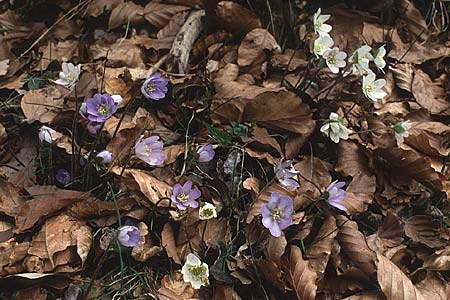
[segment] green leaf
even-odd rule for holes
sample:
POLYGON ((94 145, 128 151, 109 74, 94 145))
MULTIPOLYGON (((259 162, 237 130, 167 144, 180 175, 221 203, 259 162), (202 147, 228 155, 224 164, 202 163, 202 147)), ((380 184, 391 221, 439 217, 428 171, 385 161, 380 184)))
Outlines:
POLYGON ((210 134, 217 142, 223 146, 231 143, 232 141, 232 136, 227 132, 214 127, 208 124, 206 124, 206 126, 208 129, 210 134))

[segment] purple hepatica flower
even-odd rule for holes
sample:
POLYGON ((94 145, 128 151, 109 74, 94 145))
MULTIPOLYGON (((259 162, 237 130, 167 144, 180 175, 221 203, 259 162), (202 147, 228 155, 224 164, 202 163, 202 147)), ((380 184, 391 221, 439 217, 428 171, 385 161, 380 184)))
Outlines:
POLYGON ((269 203, 262 206, 261 210, 262 218, 262 222, 264 226, 269 229, 271 234, 276 237, 281 237, 281 231, 286 228, 292 224, 293 202, 291 198, 287 196, 280 196, 278 192, 273 192, 270 197, 269 203))
MULTIPOLYGON (((96 94, 91 98, 86 99, 86 106, 81 108, 80 111, 84 108, 85 115, 89 121, 101 123, 105 122, 108 119, 117 111, 117 107, 115 103, 113 98, 108 94, 96 94)), ((82 114, 83 116, 83 111, 82 114)))
POLYGON ((327 192, 327 197, 326 202, 330 205, 336 208, 346 212, 347 208, 340 203, 343 201, 346 196, 346 191, 341 188, 345 185, 345 182, 339 182, 336 180, 331 183, 326 190, 327 192))
POLYGON ((153 75, 146 79, 141 88, 141 91, 144 96, 148 99, 156 100, 160 100, 164 98, 168 90, 167 86, 168 82, 168 80, 160 75, 161 74, 157 73, 153 75))
POLYGON ((58 169, 60 170, 57 170, 55 177, 58 182, 63 185, 67 185, 71 180, 71 176, 69 172, 67 170, 63 169, 58 169))
POLYGON ((40 130, 38 136, 39 134, 39 139, 42 144, 44 141, 48 143, 52 143, 54 139, 53 138, 52 134, 54 131, 54 130, 46 126, 42 126, 40 130))
POLYGON ((176 184, 173 188, 173 193, 171 199, 176 205, 179 210, 185 210, 189 207, 196 208, 200 205, 196 200, 201 196, 200 190, 196 188, 192 190, 192 181, 187 181, 182 187, 180 184, 176 184))
POLYGON ((117 238, 120 244, 126 247, 134 247, 139 243, 140 239, 140 231, 138 227, 134 226, 121 226, 118 230, 118 234, 117 238))
POLYGON ((213 150, 213 146, 210 144, 205 144, 198 149, 197 152, 199 155, 199 162, 207 162, 212 161, 215 155, 215 151, 213 150))
POLYGON ((96 155, 96 157, 99 161, 99 162, 104 164, 108 164, 112 163, 113 159, 113 154, 110 152, 106 150, 104 150, 100 152, 96 155))
POLYGON ((162 165, 165 159, 165 154, 163 148, 163 142, 159 140, 159 136, 153 136, 143 139, 143 135, 135 142, 135 152, 137 157, 148 164, 154 166, 162 165))
POLYGON ((276 167, 276 176, 281 185, 291 190, 293 190, 299 187, 299 183, 295 180, 293 178, 297 176, 298 172, 299 171, 294 171, 290 170, 292 165, 292 160, 288 160, 284 162, 281 161, 276 167))

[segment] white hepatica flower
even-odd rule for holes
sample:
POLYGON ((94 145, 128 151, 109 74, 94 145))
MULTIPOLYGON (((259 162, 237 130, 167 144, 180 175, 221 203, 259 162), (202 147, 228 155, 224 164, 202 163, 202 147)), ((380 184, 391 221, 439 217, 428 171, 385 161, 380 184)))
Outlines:
POLYGON ((382 88, 385 86, 386 82, 384 79, 380 79, 376 80, 376 77, 374 73, 369 69, 367 71, 367 75, 363 77, 362 89, 365 96, 371 100, 375 102, 379 99, 383 99, 387 94, 385 90, 382 88))
POLYGON ((314 15, 313 19, 314 29, 316 33, 320 35, 329 33, 332 29, 332 26, 328 24, 326 24, 324 23, 330 19, 330 15, 321 15, 321 9, 320 7, 314 15))
POLYGON ((79 76, 81 72, 81 65, 79 64, 75 66, 74 64, 70 63, 63 62, 62 65, 62 72, 59 73, 59 77, 60 78, 53 82, 57 83, 56 84, 64 86, 68 88, 72 88, 75 85, 79 78, 79 76))
POLYGON ((181 272, 183 275, 183 280, 191 285, 194 289, 198 289, 202 286, 206 286, 209 285, 209 269, 207 263, 202 263, 200 259, 194 254, 190 253, 187 257, 185 263, 182 268, 181 272))
POLYGON ((314 52, 316 55, 317 56, 322 56, 325 51, 330 49, 333 46, 334 42, 332 38, 327 34, 323 34, 325 35, 320 35, 314 42, 314 52))
POLYGON ((408 131, 411 127, 411 122, 410 124, 409 120, 405 120, 407 121, 400 122, 393 125, 390 127, 393 129, 395 137, 396 140, 398 145, 402 144, 404 142, 404 138, 408 136, 409 135, 408 131))
POLYGON ((340 118, 337 113, 332 112, 331 114, 330 112, 329 120, 327 120, 321 128, 320 131, 330 138, 334 143, 338 143, 340 139, 347 140, 348 138, 348 129, 345 127, 343 118, 340 118))
POLYGON ((349 57, 349 61, 353 63, 353 73, 361 75, 365 73, 369 68, 369 62, 373 60, 374 59, 371 53, 369 52, 373 49, 368 45, 364 45, 359 48, 349 57))
POLYGON ((214 218, 217 218, 217 211, 215 205, 207 202, 201 206, 199 210, 199 218, 202 220, 206 220, 214 218))
POLYGON ((386 61, 385 63, 384 57, 386 53, 385 47, 383 44, 378 50, 376 56, 374 60, 374 62, 378 69, 379 69, 382 71, 384 70, 382 70, 386 65, 386 61))
POLYGON ((346 64, 345 59, 347 56, 346 52, 341 51, 340 52, 338 47, 334 47, 334 48, 324 51, 323 56, 329 69, 335 74, 339 72, 339 68, 343 68, 346 64))

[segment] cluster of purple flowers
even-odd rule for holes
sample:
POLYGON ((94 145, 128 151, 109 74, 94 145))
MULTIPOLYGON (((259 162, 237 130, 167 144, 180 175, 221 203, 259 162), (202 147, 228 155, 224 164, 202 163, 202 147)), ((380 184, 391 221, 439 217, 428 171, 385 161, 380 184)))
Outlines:
POLYGON ((82 117, 88 120, 88 124, 87 128, 91 134, 96 134, 101 127, 104 122, 113 116, 113 115, 117 110, 117 105, 122 101, 122 97, 118 95, 114 95, 112 96, 106 93, 104 94, 95 94, 92 98, 88 98, 81 106, 79 112, 82 117))
POLYGON ((152 75, 147 79, 146 79, 141 87, 141 91, 144 96, 148 99, 155 100, 157 101, 165 98, 165 96, 168 90, 167 86, 169 81, 165 78, 160 75, 162 74, 157 73, 153 75, 152 75))

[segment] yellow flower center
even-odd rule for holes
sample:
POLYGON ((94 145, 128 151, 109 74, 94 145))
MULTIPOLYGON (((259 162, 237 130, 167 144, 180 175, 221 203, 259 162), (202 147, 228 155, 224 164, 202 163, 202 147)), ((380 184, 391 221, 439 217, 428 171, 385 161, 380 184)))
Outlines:
POLYGON ((323 46, 320 44, 316 44, 315 49, 317 51, 315 52, 319 54, 323 52, 323 46))
POLYGON ((107 116, 109 112, 109 108, 105 105, 101 104, 103 105, 98 105, 97 108, 98 113, 103 116, 107 116))
POLYGON ((366 93, 370 94, 371 93, 373 92, 375 88, 374 87, 372 84, 369 84, 365 86, 365 89, 366 93))
POLYGON ((280 221, 283 215, 283 211, 281 209, 277 208, 276 208, 271 211, 271 212, 273 220, 278 221, 280 221))
POLYGON ((145 87, 145 91, 148 93, 151 93, 155 91, 156 89, 156 85, 153 83, 152 82, 148 83, 145 87))
POLYGON ((186 193, 181 192, 177 197, 177 200, 180 202, 187 202, 189 198, 189 195, 184 194, 186 193))
POLYGON ((330 64, 334 64, 336 63, 336 59, 335 55, 329 55, 327 58, 327 62, 330 64))
POLYGON ((205 217, 211 217, 213 214, 213 209, 211 208, 206 208, 202 209, 202 215, 205 217))
POLYGON ((66 76, 66 80, 69 82, 71 82, 75 81, 76 78, 74 74, 67 74, 66 76))
POLYGON ((193 276, 199 277, 201 275, 206 271, 206 268, 202 265, 198 265, 194 266, 191 266, 189 269, 189 270, 193 276))
POLYGON ((145 154, 147 157, 151 155, 152 150, 150 146, 146 145, 145 148, 146 151, 145 154))

